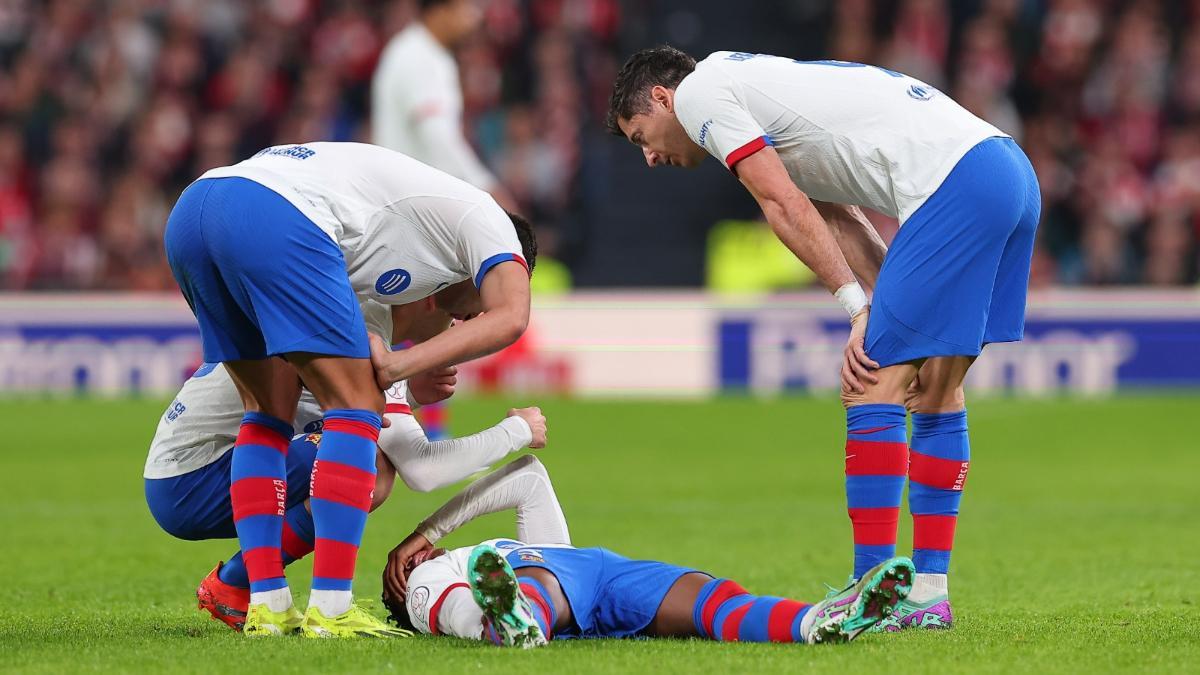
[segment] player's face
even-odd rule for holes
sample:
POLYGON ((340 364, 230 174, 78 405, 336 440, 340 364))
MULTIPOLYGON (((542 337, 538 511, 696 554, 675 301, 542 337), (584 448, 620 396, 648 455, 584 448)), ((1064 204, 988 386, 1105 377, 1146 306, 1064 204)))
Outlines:
POLYGON ((469 279, 450 286, 438 292, 434 297, 436 308, 459 322, 469 320, 482 312, 482 303, 478 291, 469 279))
POLYGON ((641 149, 648 166, 676 166, 690 168, 700 165, 706 152, 691 140, 673 111, 673 91, 656 85, 651 91, 651 104, 649 112, 636 114, 628 119, 619 119, 618 124, 627 138, 641 149))
POLYGON ((451 43, 457 43, 463 40, 478 29, 482 22, 483 14, 477 0, 454 0, 445 6, 448 27, 451 34, 451 43))

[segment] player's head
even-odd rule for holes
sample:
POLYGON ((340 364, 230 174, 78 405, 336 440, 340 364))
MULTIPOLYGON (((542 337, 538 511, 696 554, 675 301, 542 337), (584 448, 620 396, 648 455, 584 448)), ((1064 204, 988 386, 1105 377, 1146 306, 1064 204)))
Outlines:
POLYGON ((618 73, 610 100, 606 126, 611 133, 626 138, 641 148, 649 166, 666 165, 693 167, 699 165, 707 153, 690 139, 675 114, 674 99, 675 89, 686 76, 695 70, 696 61, 684 52, 669 46, 660 46, 641 50, 631 56, 618 73))
POLYGON ((483 16, 477 0, 419 0, 421 22, 447 46, 455 46, 478 29, 482 22, 483 16))
POLYGON ((448 590, 454 585, 465 582, 452 563, 445 560, 433 562, 446 554, 446 549, 436 548, 419 552, 405 564, 404 574, 408 585, 406 595, 399 597, 391 595, 385 587, 381 598, 389 614, 388 620, 406 630, 429 633, 429 616, 432 605, 448 590))

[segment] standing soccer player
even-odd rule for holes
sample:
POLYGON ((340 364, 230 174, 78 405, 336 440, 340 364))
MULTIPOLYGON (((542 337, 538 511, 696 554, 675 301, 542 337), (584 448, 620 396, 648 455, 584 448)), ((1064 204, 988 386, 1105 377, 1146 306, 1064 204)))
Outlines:
POLYGON ((719 158, 752 193, 779 239, 809 267, 846 310, 852 323, 842 368, 842 399, 847 409, 846 492, 854 534, 854 577, 894 555, 900 502, 906 475, 914 524, 913 557, 918 574, 914 589, 889 627, 948 627, 952 621, 946 577, 969 454, 963 378, 985 344, 1021 340, 1030 264, 1040 212, 1040 191, 1031 164, 1013 140, 929 85, 887 69, 840 61, 804 61, 742 52, 715 52, 699 63, 676 48, 658 47, 635 53, 618 73, 607 126, 641 148, 648 165, 697 166, 707 153, 719 158), (901 228, 887 253, 858 207, 865 206, 900 219, 901 228), (906 401, 914 419, 911 443, 906 443, 906 401), (871 304, 857 277, 874 291, 871 304))
POLYGON ((503 207, 512 209, 512 200, 494 176, 480 160, 463 134, 463 100, 458 68, 451 50, 479 28, 483 15, 475 0, 420 0, 420 17, 388 41, 372 81, 371 99, 372 109, 371 124, 373 142, 405 154, 491 193, 503 207))
MULTIPOLYGON (((407 155, 489 192, 504 209, 516 210, 515 203, 494 176, 480 160, 463 134, 463 100, 457 64, 451 50, 479 28, 483 15, 475 0, 421 0, 419 17, 390 40, 383 52, 372 82, 371 99, 372 142, 407 155)), ((422 409, 422 420, 431 438, 447 437, 448 400, 422 409)))
POLYGON ((311 143, 268 148, 236 165, 209 170, 183 192, 168 218, 164 244, 172 271, 199 324, 205 362, 223 363, 237 386, 246 412, 232 453, 230 492, 235 524, 252 591, 244 629, 247 635, 284 634, 300 629, 309 636, 353 636, 381 633, 382 622, 354 606, 350 588, 376 474, 375 453, 383 407, 381 387, 421 372, 491 353, 514 342, 526 328, 529 314, 529 273, 536 251, 529 223, 504 211, 486 193, 401 154, 375 146, 352 143, 311 143), (300 393, 296 372, 324 409, 323 436, 316 455, 310 491, 315 534, 313 583, 308 610, 303 616, 294 608, 279 552, 287 501, 286 454, 300 393), (386 353, 380 340, 369 342, 359 303, 368 299, 387 305, 408 304, 469 278, 479 289, 483 315, 401 353, 386 353))

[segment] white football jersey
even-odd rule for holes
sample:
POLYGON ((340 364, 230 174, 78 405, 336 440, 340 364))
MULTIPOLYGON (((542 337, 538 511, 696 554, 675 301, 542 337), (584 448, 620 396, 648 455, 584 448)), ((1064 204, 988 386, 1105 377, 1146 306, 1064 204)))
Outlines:
POLYGON ((350 282, 360 301, 367 299, 389 305, 404 304, 425 298, 449 285, 471 278, 478 287, 489 268, 504 261, 518 261, 527 267, 512 221, 486 192, 398 152, 365 143, 315 142, 267 148, 235 165, 208 170, 201 178, 242 177, 255 181, 285 198, 331 237, 342 249, 350 282))
MULTIPOLYGON (((183 386, 159 420, 144 468, 144 478, 157 479, 179 476, 204 467, 218 460, 233 448, 244 414, 241 400, 233 381, 222 364, 204 364, 183 386)), ((322 431, 323 412, 311 393, 304 389, 292 427, 298 436, 322 431)), ((398 382, 386 392, 387 413, 411 414, 405 382, 398 382)))
POLYGON ((480 161, 464 137, 462 127, 463 103, 458 67, 452 54, 432 36, 423 24, 416 21, 394 36, 384 48, 372 82, 371 101, 371 125, 373 142, 412 157, 486 190, 495 185, 496 179, 480 161))
POLYGON ((935 191, 965 153, 983 139, 1007 135, 961 107, 942 92, 913 78, 878 67, 839 61, 797 61, 784 57, 736 52, 715 52, 697 64, 697 69, 682 80, 675 93, 675 113, 691 139, 734 171, 737 162, 768 145, 773 145, 796 185, 815 200, 868 207, 904 221, 935 191))
MULTIPOLYGON (((222 364, 204 364, 184 384, 159 420, 144 469, 144 477, 154 479, 174 477, 199 469, 218 460, 233 447, 244 415, 243 405, 234 382, 222 364)), ((310 392, 303 390, 293 425, 296 435, 320 432, 323 415, 321 408, 310 392)), ((361 306, 368 330, 384 337, 392 334, 391 309, 368 301, 361 306)), ((406 382, 397 382, 386 394, 389 411, 409 412, 406 382)))

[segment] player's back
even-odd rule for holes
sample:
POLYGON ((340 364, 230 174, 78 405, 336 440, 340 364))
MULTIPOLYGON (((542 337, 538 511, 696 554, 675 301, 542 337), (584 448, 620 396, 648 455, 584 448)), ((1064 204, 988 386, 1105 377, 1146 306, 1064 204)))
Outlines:
MULTIPOLYGON (((794 181, 814 199, 865 206, 905 219, 933 192, 965 152, 985 138, 1005 135, 936 89, 914 78, 878 67, 839 61, 799 61, 782 57, 735 52, 713 52, 678 87, 686 108, 690 104, 702 113, 706 104, 695 105, 694 98, 727 96, 751 114, 773 144, 794 181)), ((686 127, 694 111, 685 111, 679 114, 686 127)), ((693 123, 701 127, 707 120, 695 119, 693 123)))
MULTIPOLYGON (((213 463, 231 450, 237 437, 244 413, 243 404, 233 381, 222 364, 205 363, 185 382, 158 422, 144 468, 144 477, 152 479, 168 478, 188 473, 213 463)), ((322 415, 320 407, 306 391, 297 408, 296 433, 318 431, 322 415)))
POLYGON ((379 146, 344 142, 316 142, 267 148, 237 164, 208 171, 200 179, 238 177, 257 182, 282 196, 340 246, 350 282, 359 300, 372 299, 388 305, 403 304, 427 297, 441 288, 479 275, 498 254, 521 260, 521 248, 510 218, 485 191, 403 154, 379 146))

